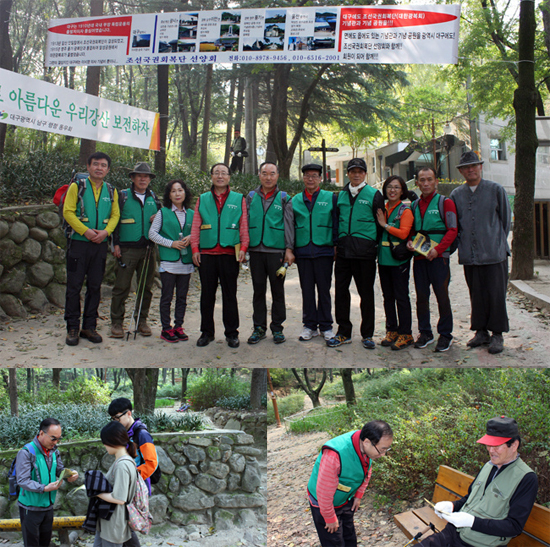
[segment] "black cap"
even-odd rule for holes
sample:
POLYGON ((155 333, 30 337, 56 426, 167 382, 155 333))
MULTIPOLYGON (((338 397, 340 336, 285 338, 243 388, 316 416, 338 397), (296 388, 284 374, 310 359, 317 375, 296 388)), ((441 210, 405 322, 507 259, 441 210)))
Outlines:
POLYGON ((348 173, 351 169, 355 168, 359 168, 366 172, 367 172, 367 168, 366 163, 362 158, 353 158, 348 162, 347 169, 348 173))
POLYGON ((321 174, 323 169, 321 165, 310 163, 312 164, 307 164, 302 167, 302 173, 304 173, 307 171, 316 171, 320 173, 318 174, 321 174))
POLYGON ((504 416, 490 419, 487 423, 486 430, 487 434, 481 438, 476 442, 478 443, 490 446, 499 446, 515 437, 519 437, 519 429, 515 420, 504 416))
POLYGON ((462 154, 460 159, 460 163, 455 167, 459 168, 471 165, 482 164, 484 163, 475 152, 471 151, 462 154))

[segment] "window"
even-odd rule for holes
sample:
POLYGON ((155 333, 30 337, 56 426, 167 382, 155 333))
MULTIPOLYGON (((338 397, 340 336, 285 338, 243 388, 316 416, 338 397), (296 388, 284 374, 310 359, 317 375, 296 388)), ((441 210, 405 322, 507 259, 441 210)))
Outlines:
POLYGON ((502 160, 506 160, 504 141, 498 138, 490 138, 490 159, 495 161, 502 160))

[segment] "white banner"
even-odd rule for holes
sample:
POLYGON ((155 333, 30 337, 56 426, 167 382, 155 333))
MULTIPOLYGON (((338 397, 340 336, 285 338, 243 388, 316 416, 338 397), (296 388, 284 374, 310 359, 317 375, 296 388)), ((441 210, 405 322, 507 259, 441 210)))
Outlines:
POLYGON ((159 114, 83 93, 6 70, 0 68, 0 122, 80 138, 146 149, 159 150, 159 114))
POLYGON ((262 9, 237 9, 64 19, 49 21, 46 66, 137 65, 220 63, 366 63, 453 64, 457 62, 460 12, 460 5, 274 8, 262 9))

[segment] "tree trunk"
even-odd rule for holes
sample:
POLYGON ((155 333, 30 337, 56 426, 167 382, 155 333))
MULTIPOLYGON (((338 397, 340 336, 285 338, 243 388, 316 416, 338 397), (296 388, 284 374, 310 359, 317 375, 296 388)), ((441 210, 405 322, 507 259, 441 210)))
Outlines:
POLYGON ((245 76, 238 77, 238 83, 236 105, 235 117, 234 124, 234 128, 239 131, 241 128, 243 114, 244 100, 244 96, 245 76))
POLYGON ((188 384, 188 377, 190 370, 189 368, 183 368, 181 369, 182 377, 181 398, 181 399, 182 405, 186 399, 186 395, 188 384))
POLYGON ((346 403, 349 407, 356 404, 356 399, 353 381, 352 377, 353 369, 349 368, 344 368, 346 369, 341 369, 341 373, 345 394, 346 399, 346 403))
POLYGON ((280 64, 276 65, 272 91, 271 112, 269 122, 268 138, 278 161, 280 177, 285 179, 289 179, 289 171, 290 165, 283 161, 287 156, 288 152, 287 135, 288 105, 288 96, 289 78, 292 65, 288 64, 280 64))
POLYGON ((10 408, 10 415, 19 417, 18 405, 17 386, 17 380, 16 376, 17 370, 16 368, 9 368, 9 386, 10 408))
POLYGON ((514 106, 516 117, 515 200, 511 279, 529 279, 533 278, 534 258, 534 200, 536 169, 536 152, 538 145, 536 130, 536 112, 537 92, 535 84, 534 61, 534 46, 536 27, 534 3, 527 0, 522 0, 520 6, 518 49, 519 54, 518 71, 518 86, 514 94, 514 106))
MULTIPOLYGON (((7 70, 13 70, 13 54, 9 32, 9 26, 10 16, 13 0, 0 0, 0 68, 7 70)), ((4 151, 7 128, 7 124, 0 123, 0 168, 4 151)))
POLYGON ((59 391, 60 383, 60 375, 61 369, 59 368, 53 368, 52 371, 52 382, 55 388, 56 387, 59 391))
POLYGON ((250 394, 251 407, 253 410, 257 410, 261 408, 261 399, 263 395, 267 393, 267 369, 253 368, 252 372, 250 394))
POLYGON ((324 368, 322 372, 323 375, 320 383, 316 389, 313 388, 309 377, 309 371, 313 370, 315 375, 315 369, 310 369, 305 368, 303 369, 304 381, 300 378, 296 368, 291 368, 293 373, 298 382, 299 386, 310 398, 312 402, 314 408, 321 406, 319 396, 322 389, 326 381, 327 377, 327 372, 324 368))
POLYGON ((203 172, 207 172, 208 156, 208 146, 209 132, 211 108, 212 81, 213 75, 213 65, 209 64, 206 68, 205 100, 204 107, 203 127, 201 141, 201 147, 200 170, 203 172))
POLYGON ((251 174, 255 174, 256 172, 254 168, 255 163, 256 149, 253 112, 254 108, 253 93, 253 82, 251 77, 247 77, 245 81, 245 138, 247 145, 248 157, 244 158, 244 173, 251 174))
POLYGON ((133 384, 134 406, 136 414, 153 414, 155 409, 155 402, 158 382, 159 368, 128 368, 125 369, 133 384))
MULTIPOLYGON (((229 98, 228 101, 228 111, 226 125, 226 138, 224 158, 224 163, 229 166, 230 156, 230 148, 232 143, 233 123, 233 116, 235 104, 235 91, 236 85, 235 78, 231 79, 229 98)), ((235 64, 233 67, 233 71, 237 70, 236 69, 235 64)))
POLYGON ((160 119, 159 122, 160 146, 160 151, 155 152, 155 170, 157 174, 165 174, 166 170, 166 142, 169 117, 169 65, 158 65, 157 70, 158 98, 158 106, 160 119))

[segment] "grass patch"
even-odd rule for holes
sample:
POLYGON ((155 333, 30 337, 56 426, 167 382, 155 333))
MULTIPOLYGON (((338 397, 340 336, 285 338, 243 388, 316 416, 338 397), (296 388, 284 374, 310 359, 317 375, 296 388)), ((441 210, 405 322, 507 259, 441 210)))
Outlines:
MULTIPOLYGON (((283 419, 299 412, 304 409, 304 398, 305 396, 303 392, 296 392, 282 398, 277 398, 277 405, 280 418, 283 419)), ((274 424, 276 423, 272 399, 267 401, 267 421, 268 425, 274 424)))

